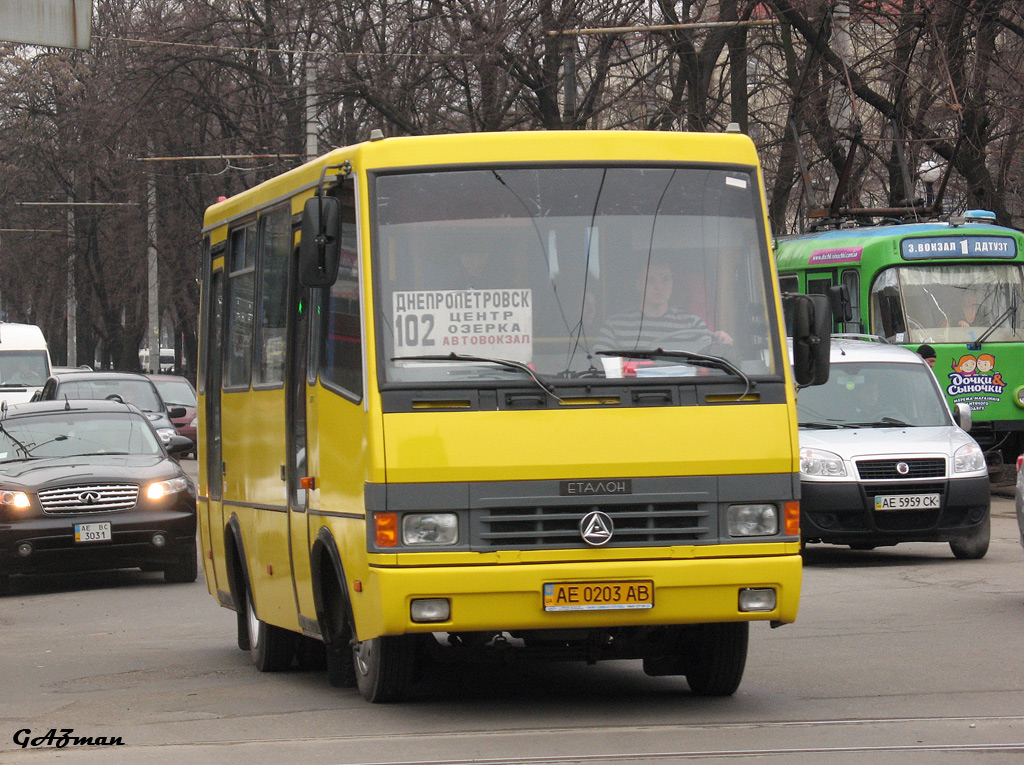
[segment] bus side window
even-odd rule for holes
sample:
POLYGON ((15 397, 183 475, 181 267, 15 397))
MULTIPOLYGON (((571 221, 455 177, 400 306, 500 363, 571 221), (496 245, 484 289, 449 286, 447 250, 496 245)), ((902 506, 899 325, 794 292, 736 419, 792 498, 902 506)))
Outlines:
POLYGON ((256 227, 254 222, 231 232, 228 256, 229 261, 228 306, 224 350, 224 388, 248 388, 252 363, 253 319, 255 279, 256 227))
POLYGON ((321 333, 322 352, 321 379, 326 383, 349 393, 358 401, 363 395, 363 379, 361 321, 362 315, 356 229, 357 222, 354 186, 350 183, 344 183, 338 191, 342 206, 341 224, 342 228, 340 262, 337 280, 326 292, 324 329, 321 333))

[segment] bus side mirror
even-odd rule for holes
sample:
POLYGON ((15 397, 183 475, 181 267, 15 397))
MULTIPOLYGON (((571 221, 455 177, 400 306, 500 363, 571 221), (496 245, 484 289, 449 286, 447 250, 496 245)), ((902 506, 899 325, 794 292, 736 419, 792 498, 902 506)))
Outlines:
POLYGON ((340 200, 336 197, 317 194, 306 201, 303 212, 301 239, 299 247, 299 280, 302 285, 308 287, 320 287, 333 285, 337 277, 339 265, 341 208, 340 200))
POLYGON ((828 288, 828 297, 832 312, 835 323, 847 323, 853 321, 853 307, 849 287, 845 284, 832 286, 828 288))
POLYGON ((793 369, 797 384, 801 386, 820 385, 828 381, 831 337, 831 311, 828 298, 823 295, 810 295, 788 294, 784 297, 787 314, 792 314, 793 369))

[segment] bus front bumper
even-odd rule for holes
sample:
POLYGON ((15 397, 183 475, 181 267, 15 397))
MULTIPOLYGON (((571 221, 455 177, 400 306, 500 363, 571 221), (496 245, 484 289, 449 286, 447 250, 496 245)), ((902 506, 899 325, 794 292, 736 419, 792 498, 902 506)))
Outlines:
POLYGON ((361 591, 350 590, 359 639, 418 632, 454 632, 581 629, 763 620, 781 623, 793 623, 797 614, 802 572, 799 553, 774 556, 566 563, 545 563, 472 566, 396 567, 372 566, 370 580, 360 583, 361 591), (605 603, 583 609, 569 603, 568 610, 545 610, 544 586, 569 583, 592 588, 598 584, 624 587, 648 581, 654 588, 650 607, 607 608, 605 603), (447 620, 422 623, 413 620, 411 613, 415 600, 446 599, 451 607, 447 620), (741 610, 741 592, 748 590, 774 590, 775 604, 771 610, 741 610))

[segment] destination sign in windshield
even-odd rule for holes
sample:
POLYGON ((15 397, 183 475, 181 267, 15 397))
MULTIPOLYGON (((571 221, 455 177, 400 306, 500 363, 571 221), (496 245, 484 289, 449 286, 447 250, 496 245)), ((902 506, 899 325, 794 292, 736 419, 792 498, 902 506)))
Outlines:
POLYGON ((1017 244, 1014 238, 1006 236, 944 236, 940 237, 919 237, 903 239, 900 244, 902 257, 907 260, 915 260, 943 258, 1000 258, 1011 259, 1017 255, 1017 244))

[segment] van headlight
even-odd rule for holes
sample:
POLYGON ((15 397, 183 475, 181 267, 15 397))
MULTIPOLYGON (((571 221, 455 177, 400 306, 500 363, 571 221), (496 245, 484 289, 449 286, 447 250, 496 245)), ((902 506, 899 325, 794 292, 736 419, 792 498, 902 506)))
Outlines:
POLYGON ((807 448, 800 448, 800 473, 805 476, 822 477, 845 477, 847 473, 844 461, 839 455, 824 450, 807 448))
POLYGON ((404 515, 402 519, 402 538, 403 544, 411 546, 424 545, 452 545, 458 542, 458 516, 454 513, 410 513, 404 515))
POLYGON ((728 532, 731 537, 769 536, 777 534, 779 527, 779 513, 774 504, 750 504, 748 505, 730 505, 727 511, 728 532))
POLYGON ((983 451, 976 443, 969 443, 957 449, 953 457, 953 465, 954 473, 978 472, 987 468, 983 451))

